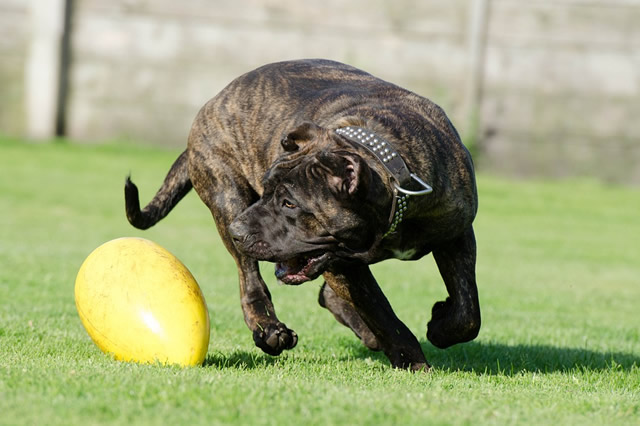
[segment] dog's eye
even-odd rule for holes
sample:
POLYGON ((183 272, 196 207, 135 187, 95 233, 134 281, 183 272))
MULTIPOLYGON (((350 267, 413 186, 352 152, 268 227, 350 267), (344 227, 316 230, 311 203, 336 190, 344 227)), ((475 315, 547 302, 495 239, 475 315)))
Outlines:
POLYGON ((287 208, 289 209, 293 209, 297 207, 297 205, 293 203, 286 199, 285 199, 282 204, 282 206, 287 208))

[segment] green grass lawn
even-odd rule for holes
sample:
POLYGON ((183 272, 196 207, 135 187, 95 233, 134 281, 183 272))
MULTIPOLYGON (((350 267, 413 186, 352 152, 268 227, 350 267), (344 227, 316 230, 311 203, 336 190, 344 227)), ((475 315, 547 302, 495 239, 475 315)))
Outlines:
POLYGON ((81 147, 60 143, 36 145, 0 140, 0 424, 67 425, 116 424, 528 424, 638 424, 640 420, 640 191, 579 180, 556 182, 523 182, 479 176, 480 210, 476 223, 478 246, 478 277, 484 325, 476 341, 440 351, 427 342, 425 334, 432 304, 447 295, 431 256, 416 262, 387 261, 373 269, 398 315, 418 337, 433 368, 429 374, 413 374, 392 369, 383 355, 366 351, 352 334, 316 304, 319 280, 295 288, 276 285, 271 264, 263 267, 280 318, 301 336, 297 348, 274 359, 255 348, 240 309, 235 264, 221 244, 208 210, 192 192, 165 220, 146 232, 135 230, 126 222, 123 204, 123 179, 131 171, 145 203, 159 186, 177 152, 119 146, 81 147), (118 362, 100 352, 87 335, 77 315, 73 295, 75 275, 85 257, 100 244, 120 236, 141 236, 159 243, 180 258, 197 278, 207 301, 211 320, 211 341, 205 366, 185 369, 118 362))

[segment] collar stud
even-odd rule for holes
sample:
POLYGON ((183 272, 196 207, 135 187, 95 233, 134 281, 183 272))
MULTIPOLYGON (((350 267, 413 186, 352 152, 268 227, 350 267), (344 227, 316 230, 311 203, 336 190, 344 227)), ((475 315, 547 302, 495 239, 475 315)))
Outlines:
POLYGON ((402 221, 408 208, 408 200, 411 195, 417 196, 426 194, 432 192, 432 188, 414 174, 410 172, 404 161, 390 142, 363 128, 354 126, 350 126, 336 129, 335 132, 343 137, 357 146, 361 146, 370 152, 375 155, 392 177, 394 189, 394 198, 390 218, 389 228, 382 238, 386 238, 390 234, 394 233, 402 221), (413 191, 402 188, 413 181, 418 182, 424 189, 417 191, 413 191))

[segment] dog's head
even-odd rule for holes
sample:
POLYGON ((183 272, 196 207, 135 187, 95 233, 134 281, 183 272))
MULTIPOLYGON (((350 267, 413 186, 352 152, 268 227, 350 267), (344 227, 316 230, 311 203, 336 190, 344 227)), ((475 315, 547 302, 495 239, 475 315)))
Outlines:
POLYGON ((268 170, 263 181, 264 192, 260 200, 251 206, 232 222, 229 231, 237 248, 251 257, 276 263, 276 276, 285 284, 299 284, 319 276, 337 259, 347 260, 355 254, 367 251, 388 224, 390 194, 378 175, 354 149, 333 132, 306 122, 286 135, 281 142, 285 152, 268 170))

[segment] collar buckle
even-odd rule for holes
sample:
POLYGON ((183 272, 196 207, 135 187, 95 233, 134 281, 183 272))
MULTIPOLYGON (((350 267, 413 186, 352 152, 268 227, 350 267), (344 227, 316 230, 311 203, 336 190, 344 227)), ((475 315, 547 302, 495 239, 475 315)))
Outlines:
POLYGON ((389 228, 382 238, 383 239, 394 232, 400 224, 408 207, 408 200, 410 196, 421 196, 432 192, 433 188, 416 175, 410 172, 403 159, 390 142, 378 136, 374 133, 364 128, 353 126, 350 126, 336 129, 335 132, 356 145, 363 147, 368 151, 374 154, 393 178, 394 194, 389 223, 389 228), (416 191, 406 189, 402 187, 412 182, 412 180, 421 185, 424 189, 416 191))

